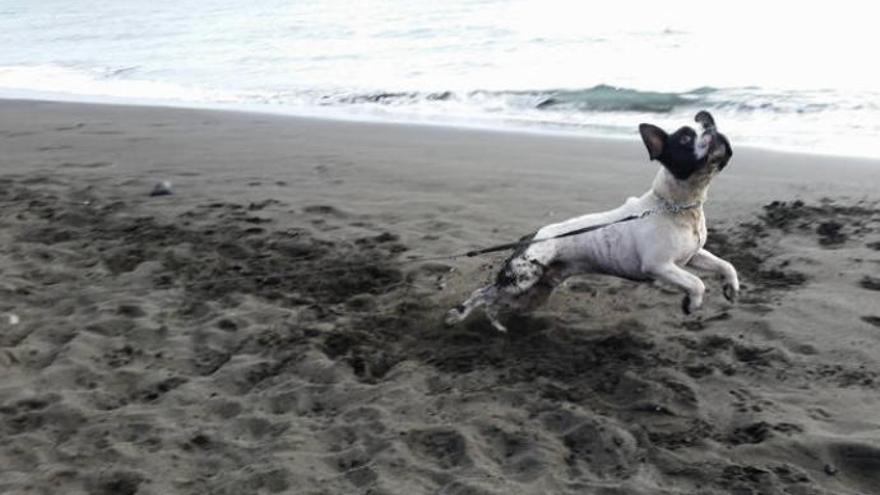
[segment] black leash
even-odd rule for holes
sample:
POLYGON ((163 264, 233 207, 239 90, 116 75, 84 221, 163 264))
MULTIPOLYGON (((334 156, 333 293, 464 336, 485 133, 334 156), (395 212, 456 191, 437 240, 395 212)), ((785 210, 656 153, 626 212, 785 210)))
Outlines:
POLYGON ((464 256, 469 257, 473 257, 484 254, 501 251, 514 249, 539 243, 553 240, 582 234, 605 228, 612 225, 643 218, 646 214, 629 216, 613 222, 595 225, 559 234, 551 237, 508 243, 466 252, 464 256))
POLYGON ((535 244, 572 236, 579 235, 606 228, 610 226, 643 218, 661 211, 676 213, 701 206, 699 202, 689 204, 680 205, 665 203, 659 207, 648 209, 637 215, 631 215, 612 222, 594 225, 566 232, 545 238, 507 243, 469 251, 462 253, 451 255, 419 258, 415 258, 403 261, 403 263, 414 263, 419 262, 449 260, 467 257, 472 257, 495 252, 511 250, 535 244))

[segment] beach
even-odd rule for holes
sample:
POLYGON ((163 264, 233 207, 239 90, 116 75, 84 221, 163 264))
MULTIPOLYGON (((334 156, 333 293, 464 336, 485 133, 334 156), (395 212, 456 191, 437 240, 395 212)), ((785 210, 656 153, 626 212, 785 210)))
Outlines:
POLYGON ((195 494, 287 493, 294 494, 880 494, 880 160, 777 152, 736 145, 732 161, 713 183, 705 209, 709 228, 707 248, 737 266, 744 288, 734 305, 722 298, 720 281, 706 274, 707 302, 696 316, 682 315, 678 290, 593 275, 572 278, 535 314, 510 321, 508 334, 497 333, 479 313, 458 328, 443 327, 443 314, 493 277, 506 253, 441 261, 417 261, 516 240, 545 224, 616 206, 648 189, 657 168, 637 138, 617 139, 292 117, 268 114, 158 107, 1 100, 0 122, 0 493, 195 494), (173 195, 149 195, 159 181, 170 181, 173 195))

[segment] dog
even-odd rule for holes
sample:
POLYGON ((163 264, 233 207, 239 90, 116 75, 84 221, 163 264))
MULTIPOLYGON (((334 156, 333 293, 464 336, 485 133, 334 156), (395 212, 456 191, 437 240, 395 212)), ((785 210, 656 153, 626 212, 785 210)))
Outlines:
POLYGON ((700 111, 694 120, 702 126, 702 134, 687 125, 670 134, 653 124, 640 124, 639 131, 651 161, 658 161, 661 166, 649 190, 641 196, 628 198, 622 206, 605 212, 588 214, 543 227, 534 234, 522 238, 513 254, 505 261, 493 284, 474 291, 468 299, 447 313, 445 323, 451 326, 463 321, 476 308, 483 307, 492 325, 499 331, 507 331, 499 319, 500 313, 526 313, 542 304, 562 281, 573 275, 592 273, 610 275, 637 281, 662 281, 679 288, 685 293, 681 307, 685 314, 691 314, 703 305, 705 286, 702 280, 685 269, 686 266, 720 274, 724 281, 723 295, 733 303, 739 291, 738 275, 733 265, 704 249, 707 232, 703 207, 711 180, 728 165, 733 153, 727 138, 717 131, 714 119, 708 111, 700 111))

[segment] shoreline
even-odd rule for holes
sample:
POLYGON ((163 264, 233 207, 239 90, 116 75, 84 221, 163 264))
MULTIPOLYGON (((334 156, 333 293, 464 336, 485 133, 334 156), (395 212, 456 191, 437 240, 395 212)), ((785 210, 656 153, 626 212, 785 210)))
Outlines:
MULTIPOLYGON (((481 123, 479 120, 441 116, 435 118, 412 115, 381 115, 377 112, 354 112, 335 107, 331 110, 321 107, 274 107, 268 104, 179 102, 156 99, 129 98, 83 95, 49 94, 38 93, 32 96, 25 90, 10 90, 8 95, 0 95, 0 101, 5 102, 27 101, 79 105, 93 105, 138 108, 165 108, 169 109, 252 114, 288 118, 375 125, 409 126, 480 132, 525 135, 594 140, 605 140, 626 142, 639 139, 634 123, 632 136, 591 132, 587 128, 574 126, 566 128, 561 124, 556 124, 556 128, 527 123, 523 124, 496 122, 481 123)), ((880 150, 876 156, 842 153, 838 151, 810 151, 784 146, 740 145, 739 148, 776 153, 880 162, 880 150)), ((680 125, 695 125, 691 122, 684 122, 680 125)))
POLYGON ((709 191, 707 248, 736 265, 743 287, 738 303, 725 301, 719 281, 701 273, 708 289, 704 308, 692 317, 681 315, 679 290, 599 276, 573 277, 536 313, 508 321, 509 334, 498 334, 480 314, 454 329, 441 326, 443 313, 493 276, 507 253, 449 262, 406 262, 517 239, 550 222, 612 207, 648 189, 659 165, 649 161, 643 143, 392 124, 372 124, 211 110, 0 100, 0 439, 0 491, 152 494, 253 493, 466 493, 483 495, 545 493, 723 494, 732 493, 855 495, 880 487, 880 397, 880 314, 876 305, 880 259, 879 161, 780 153, 740 147, 709 191), (159 180, 171 181, 174 194, 154 197, 149 193, 159 180))

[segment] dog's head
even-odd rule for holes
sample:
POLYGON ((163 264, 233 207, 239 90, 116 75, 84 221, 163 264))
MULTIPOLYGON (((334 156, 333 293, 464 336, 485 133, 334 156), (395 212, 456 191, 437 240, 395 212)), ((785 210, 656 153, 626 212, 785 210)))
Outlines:
POLYGON ((713 117, 705 110, 698 113, 694 119, 704 128, 700 135, 691 127, 683 127, 668 135, 663 129, 651 124, 640 124, 639 131, 648 151, 651 160, 658 160, 677 180, 687 180, 699 171, 701 175, 717 173, 725 167, 732 156, 732 150, 726 137, 717 131, 713 117))

